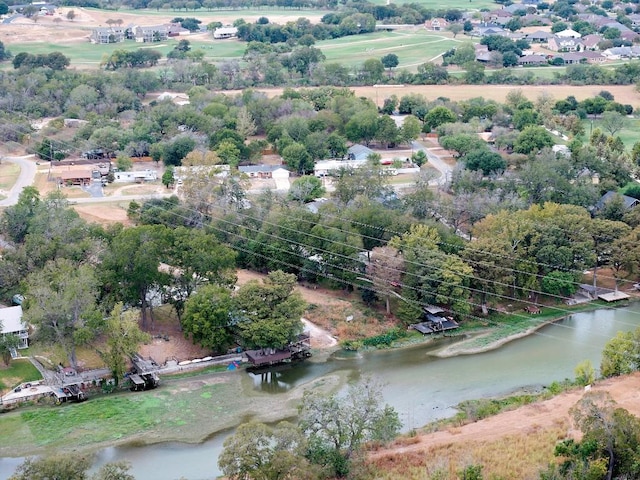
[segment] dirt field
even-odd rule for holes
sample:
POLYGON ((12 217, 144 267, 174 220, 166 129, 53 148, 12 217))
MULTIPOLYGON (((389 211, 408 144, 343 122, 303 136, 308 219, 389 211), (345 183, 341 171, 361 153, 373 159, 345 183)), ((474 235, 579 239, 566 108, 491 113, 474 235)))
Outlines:
MULTIPOLYGON (((409 445, 406 438, 387 448, 378 450, 370 455, 371 460, 377 465, 394 465, 394 459, 400 461, 401 457, 413 456, 416 460, 422 458, 422 466, 433 462, 433 456, 429 454, 436 450, 440 452, 455 451, 460 445, 464 445, 466 451, 471 451, 475 444, 498 441, 501 437, 526 436, 534 432, 558 429, 559 425, 567 430, 560 436, 577 438, 580 432, 572 429, 569 411, 586 393, 583 389, 577 389, 548 400, 529 405, 460 427, 455 427, 429 434, 419 434, 409 445)), ((640 372, 629 376, 600 382, 592 388, 592 392, 607 392, 620 406, 636 416, 640 416, 640 372)))
MULTIPOLYGON (((573 95, 579 101, 595 96, 602 90, 606 90, 613 94, 616 101, 625 104, 630 104, 635 107, 640 105, 640 94, 636 90, 635 85, 598 85, 582 86, 560 85, 540 85, 528 86, 506 85, 420 85, 386 86, 382 85, 378 87, 371 86, 351 87, 357 97, 367 97, 382 107, 385 99, 395 95, 399 97, 410 94, 422 94, 429 100, 434 100, 441 96, 457 101, 480 97, 500 102, 504 102, 508 93, 513 90, 520 90, 528 99, 535 100, 542 94, 548 94, 558 100, 573 95)), ((280 88, 257 89, 271 97, 281 95, 284 89, 280 88)), ((230 95, 242 93, 239 91, 226 91, 230 95)))

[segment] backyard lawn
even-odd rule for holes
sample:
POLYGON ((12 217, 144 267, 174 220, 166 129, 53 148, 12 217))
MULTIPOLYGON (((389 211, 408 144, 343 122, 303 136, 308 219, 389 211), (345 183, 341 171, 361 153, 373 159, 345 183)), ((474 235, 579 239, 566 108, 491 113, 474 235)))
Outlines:
POLYGON ((17 359, 12 361, 9 367, 5 367, 3 363, 0 367, 0 394, 4 394, 19 383, 37 380, 41 378, 39 371, 34 367, 28 359, 17 359))

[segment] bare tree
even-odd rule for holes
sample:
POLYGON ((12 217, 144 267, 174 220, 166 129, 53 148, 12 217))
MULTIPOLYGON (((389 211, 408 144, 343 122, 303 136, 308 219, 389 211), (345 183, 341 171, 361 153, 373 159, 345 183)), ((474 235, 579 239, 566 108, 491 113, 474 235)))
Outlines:
POLYGON ((400 285, 404 267, 404 259, 398 250, 389 246, 375 247, 371 252, 370 258, 370 262, 367 266, 367 273, 371 278, 376 291, 384 295, 386 304, 386 310, 387 314, 391 314, 390 305, 390 295, 393 294, 395 288, 400 285))

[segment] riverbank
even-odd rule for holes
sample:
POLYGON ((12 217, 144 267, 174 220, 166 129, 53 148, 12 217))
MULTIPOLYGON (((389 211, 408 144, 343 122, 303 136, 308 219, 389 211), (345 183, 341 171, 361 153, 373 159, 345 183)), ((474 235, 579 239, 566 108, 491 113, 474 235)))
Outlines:
POLYGON ((560 313, 558 308, 544 310, 539 314, 520 314, 510 321, 509 316, 505 315, 501 318, 490 321, 493 326, 467 333, 468 338, 447 346, 430 354, 440 358, 446 358, 461 355, 470 355, 482 353, 497 349, 511 342, 534 334, 546 326, 564 320, 571 314, 594 311, 601 309, 611 309, 628 307, 630 303, 614 306, 598 301, 563 307, 560 313))
POLYGON ((637 394, 640 384, 640 372, 631 375, 597 381, 588 392, 581 388, 576 388, 547 400, 534 403, 481 420, 461 426, 454 426, 432 433, 418 433, 414 436, 400 438, 390 446, 370 453, 369 460, 370 464, 385 474, 379 477, 389 480, 401 479, 408 480, 425 478, 425 472, 437 467, 453 473, 463 467, 462 463, 471 461, 484 466, 483 471, 484 478, 538 478, 538 472, 555 459, 553 452, 556 442, 566 438, 578 438, 580 434, 572 425, 570 409, 585 395, 602 392, 610 396, 618 405, 636 416, 640 416, 640 399, 637 394), (534 446, 528 441, 537 438, 539 442, 534 446), (437 464, 433 462, 434 457, 438 459, 437 464))
POLYGON ((216 434, 251 420, 271 423, 297 415, 297 406, 305 391, 310 390, 322 395, 330 394, 341 388, 347 381, 346 374, 338 372, 301 384, 277 395, 252 387, 253 380, 245 370, 233 372, 214 373, 179 378, 163 377, 161 388, 144 392, 124 392, 92 398, 85 403, 56 406, 35 406, 20 409, 0 415, 0 431, 13 433, 0 436, 0 457, 18 457, 51 453, 62 450, 86 453, 113 446, 132 445, 140 446, 166 442, 201 443, 216 434))

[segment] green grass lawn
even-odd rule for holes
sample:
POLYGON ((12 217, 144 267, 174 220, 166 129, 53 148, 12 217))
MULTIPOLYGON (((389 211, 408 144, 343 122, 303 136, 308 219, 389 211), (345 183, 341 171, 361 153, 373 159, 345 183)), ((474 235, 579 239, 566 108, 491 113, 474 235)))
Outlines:
MULTIPOLYGON (((429 9, 449 9, 454 8, 464 10, 479 10, 484 8, 492 10, 500 8, 500 5, 496 4, 493 0, 397 0, 392 3, 400 4, 409 3, 414 3, 425 7, 429 9)), ((382 5, 386 4, 386 0, 370 0, 372 3, 382 5)))
POLYGON ((317 42, 316 47, 320 48, 326 57, 326 62, 336 62, 350 66, 360 65, 369 58, 380 58, 390 53, 397 54, 400 63, 397 68, 407 68, 412 71, 419 65, 431 60, 460 43, 459 39, 455 40, 448 34, 442 34, 434 32, 428 32, 418 26, 415 30, 404 30, 389 32, 375 32, 368 34, 356 36, 344 37, 337 39, 317 42))
POLYGON ((20 171, 20 166, 16 164, 10 163, 5 164, 0 164, 0 189, 8 190, 14 185, 19 175, 20 171))
MULTIPOLYGON (((72 44, 21 43, 11 44, 11 51, 13 55, 23 52, 34 54, 48 54, 55 51, 60 52, 70 58, 72 66, 85 66, 98 67, 104 57, 109 55, 116 50, 134 51, 141 48, 158 50, 164 57, 176 46, 181 38, 175 37, 162 42, 147 44, 143 44, 130 41, 115 44, 99 45, 88 43, 72 44)), ((235 40, 213 41, 215 40, 189 39, 192 50, 202 49, 205 54, 204 59, 213 62, 242 57, 246 47, 246 43, 235 40)))
MULTIPOLYGON (((627 118, 623 129, 616 133, 615 135, 620 137, 624 144, 626 149, 630 150, 636 142, 640 141, 640 118, 627 118)), ((601 119, 586 119, 582 121, 585 131, 585 133, 582 139, 587 142, 591 133, 595 128, 599 128, 608 135, 610 133, 603 128, 601 119)))
POLYGON ((33 366, 29 360, 25 359, 18 359, 12 361, 9 367, 4 367, 4 364, 0 368, 0 392, 5 392, 20 383, 37 380, 41 378, 39 371, 33 366))

